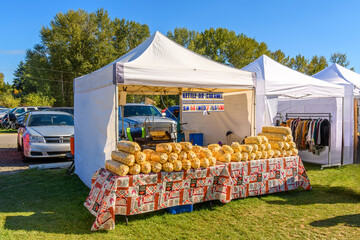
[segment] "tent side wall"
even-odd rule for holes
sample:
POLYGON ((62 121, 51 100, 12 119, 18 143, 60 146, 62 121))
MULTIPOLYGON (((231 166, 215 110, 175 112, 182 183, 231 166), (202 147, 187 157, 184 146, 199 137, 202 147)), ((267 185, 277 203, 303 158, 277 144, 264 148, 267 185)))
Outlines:
POLYGON ((224 96, 225 112, 210 112, 210 115, 203 116, 203 113, 183 113, 181 121, 188 124, 182 126, 183 130, 186 131, 195 130, 204 134, 204 145, 220 142, 226 143, 226 132, 231 131, 241 137, 250 136, 252 133, 253 123, 253 113, 254 109, 253 97, 254 91, 248 91, 238 94, 230 94, 224 96))
POLYGON ((104 167, 105 159, 111 159, 111 152, 116 148, 116 140, 115 135, 116 131, 115 126, 115 85, 108 85, 108 86, 91 91, 81 92, 74 92, 74 111, 75 120, 74 124, 75 128, 75 172, 88 187, 91 187, 91 180, 92 174, 96 172, 99 168, 104 167))
MULTIPOLYGON (((331 164, 341 163, 342 135, 342 98, 319 98, 317 99, 300 100, 288 99, 279 99, 278 104, 278 112, 285 116, 286 113, 331 113, 332 117, 331 126, 331 164)), ((310 162, 323 165, 328 164, 328 148, 326 147, 325 151, 321 152, 320 155, 314 155, 313 153, 306 151, 299 151, 299 154, 303 161, 310 162)), ((349 161, 344 164, 350 163, 349 161)))

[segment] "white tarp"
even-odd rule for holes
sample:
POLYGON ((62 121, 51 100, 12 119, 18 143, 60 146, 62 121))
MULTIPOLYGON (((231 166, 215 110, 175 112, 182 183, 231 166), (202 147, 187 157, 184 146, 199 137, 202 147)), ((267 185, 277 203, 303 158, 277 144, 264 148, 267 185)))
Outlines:
MULTIPOLYGON (((142 44, 112 63, 94 72, 74 80, 75 154, 75 172, 87 186, 91 186, 91 176, 95 171, 104 166, 105 160, 110 158, 111 150, 115 150, 116 137, 117 111, 116 101, 118 93, 114 84, 118 83, 119 91, 125 90, 130 94, 179 94, 183 91, 212 91, 229 93, 244 90, 254 89, 255 83, 255 74, 217 63, 199 55, 175 43, 157 31, 142 44)), ((252 103, 244 113, 236 120, 240 121, 249 119, 248 112, 252 107, 252 103)), ((213 126, 209 131, 220 128, 218 126, 213 126)), ((193 128, 190 121, 188 127, 193 128)))
POLYGON ((359 96, 360 82, 360 74, 354 72, 348 69, 337 64, 334 64, 313 75, 316 78, 324 81, 342 86, 344 86, 345 90, 344 105, 344 145, 343 156, 345 164, 349 163, 353 163, 354 141, 354 98, 359 96))
POLYGON ((255 72, 256 74, 257 87, 256 96, 256 129, 257 133, 261 131, 262 126, 267 125, 273 121, 269 112, 276 112, 277 108, 276 104, 268 105, 270 98, 278 97, 281 98, 286 97, 296 99, 330 97, 344 97, 344 92, 343 87, 322 81, 289 68, 277 62, 266 55, 263 55, 242 69, 248 71, 255 72))

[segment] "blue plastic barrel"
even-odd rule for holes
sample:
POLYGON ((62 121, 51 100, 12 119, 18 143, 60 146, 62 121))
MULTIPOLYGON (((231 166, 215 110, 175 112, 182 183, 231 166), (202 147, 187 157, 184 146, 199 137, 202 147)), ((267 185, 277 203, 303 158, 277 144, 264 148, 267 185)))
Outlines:
POLYGON ((189 136, 189 141, 194 145, 203 146, 203 133, 190 133, 189 136))
POLYGON ((185 140, 185 135, 182 131, 181 133, 177 133, 177 142, 184 142, 185 140))

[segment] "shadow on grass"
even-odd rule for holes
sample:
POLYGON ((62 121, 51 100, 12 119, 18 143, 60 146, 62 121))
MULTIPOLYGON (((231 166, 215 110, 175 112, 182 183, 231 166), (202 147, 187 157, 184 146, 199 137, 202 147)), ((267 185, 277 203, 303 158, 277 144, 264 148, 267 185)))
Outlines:
POLYGON ((284 200, 267 200, 263 195, 263 200, 269 204, 284 205, 300 205, 323 204, 334 204, 343 203, 358 204, 360 200, 360 194, 348 188, 344 187, 329 187, 321 185, 312 185, 312 191, 303 191, 303 189, 299 189, 292 191, 276 193, 276 195, 284 200))
POLYGON ((347 226, 354 227, 360 227, 360 214, 353 214, 351 215, 347 215, 339 216, 327 219, 315 221, 309 224, 312 226, 315 227, 330 227, 335 226, 339 224, 343 223, 347 226))

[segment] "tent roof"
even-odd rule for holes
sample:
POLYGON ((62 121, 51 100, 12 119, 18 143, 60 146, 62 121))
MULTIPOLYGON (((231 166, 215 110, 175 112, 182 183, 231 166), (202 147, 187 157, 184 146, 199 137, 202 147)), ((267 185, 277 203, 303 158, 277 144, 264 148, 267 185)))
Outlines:
POLYGON ((330 66, 315 74, 312 76, 314 77, 321 80, 335 84, 343 85, 352 84, 357 88, 360 89, 360 74, 357 73, 339 65, 339 64, 335 63, 330 66))
POLYGON ((257 81, 264 81, 265 87, 265 94, 268 96, 280 96, 296 98, 305 98, 328 97, 344 97, 344 92, 343 88, 344 87, 322 81, 289 68, 277 62, 264 54, 256 60, 242 69, 244 70, 256 72, 257 77, 257 81))
POLYGON ((211 60, 195 53, 174 42, 159 32, 158 31, 134 49, 108 65, 90 74, 75 79, 74 88, 76 92, 85 92, 104 87, 116 81, 120 86, 123 85, 127 92, 134 94, 154 94, 155 91, 159 94, 169 94, 173 93, 178 94, 182 91, 187 90, 221 91, 228 92, 239 91, 239 89, 252 89, 255 85, 255 74, 253 73, 227 66, 211 60))

